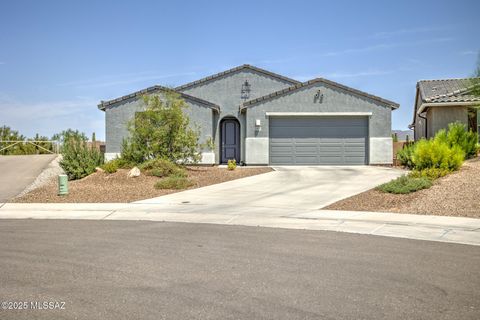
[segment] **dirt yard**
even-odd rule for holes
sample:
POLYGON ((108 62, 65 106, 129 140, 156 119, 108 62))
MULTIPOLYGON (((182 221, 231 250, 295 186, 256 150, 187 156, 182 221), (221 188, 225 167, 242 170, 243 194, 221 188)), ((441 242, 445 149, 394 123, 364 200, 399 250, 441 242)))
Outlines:
POLYGON ((337 202, 323 209, 387 212, 420 214, 431 215, 460 216, 480 218, 480 158, 466 161, 459 171, 437 180, 431 188, 406 195, 400 195, 384 193, 373 189, 349 198, 337 202))
MULTIPOLYGON (((47 203, 66 202, 76 203, 107 202, 131 202, 150 198, 181 191, 183 190, 159 190, 154 188, 154 183, 160 180, 158 177, 142 175, 135 178, 127 178, 128 170, 120 169, 116 173, 108 174, 102 172, 98 172, 79 180, 73 181, 69 181, 69 194, 66 196, 57 196, 57 181, 54 179, 44 186, 34 190, 21 197, 12 199, 11 202, 47 203)), ((187 167, 188 176, 195 184, 188 189, 201 187, 241 178, 273 171, 266 167, 247 168, 249 167, 240 167, 233 171, 230 171, 225 168, 213 167, 187 167)))

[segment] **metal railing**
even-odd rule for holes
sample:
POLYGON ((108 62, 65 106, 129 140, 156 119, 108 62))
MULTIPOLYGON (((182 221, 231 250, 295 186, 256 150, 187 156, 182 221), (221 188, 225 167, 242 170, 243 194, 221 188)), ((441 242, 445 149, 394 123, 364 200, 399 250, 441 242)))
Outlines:
POLYGON ((0 147, 4 144, 8 144, 8 145, 0 148, 0 153, 8 149, 20 144, 26 144, 24 145, 30 144, 42 150, 51 154, 58 154, 60 150, 59 143, 59 141, 53 140, 0 140, 0 147), (44 144, 46 143, 50 143, 52 147, 52 151, 39 144, 44 144))

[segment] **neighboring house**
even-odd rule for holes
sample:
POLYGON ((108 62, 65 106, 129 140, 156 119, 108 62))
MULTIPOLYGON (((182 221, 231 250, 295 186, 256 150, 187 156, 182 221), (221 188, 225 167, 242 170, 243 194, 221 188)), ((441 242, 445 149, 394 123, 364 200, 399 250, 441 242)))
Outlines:
MULTIPOLYGON (((301 82, 249 65, 243 65, 175 88, 190 108, 186 111, 192 122, 200 127, 200 142, 204 143, 209 138, 216 142, 214 150, 203 149, 201 162, 205 164, 226 163, 230 158, 249 165, 311 165, 328 164, 332 165, 353 164, 392 164, 391 111, 399 107, 397 103, 327 80, 318 78, 305 82, 301 82)), ((105 111, 106 127, 106 158, 111 159, 121 152, 122 141, 128 134, 127 123, 137 113, 145 108, 140 97, 145 94, 160 93, 167 89, 160 86, 154 86, 117 99, 100 102, 98 109, 105 111)))
POLYGON ((474 132, 479 132, 480 120, 480 114, 477 109, 480 105, 480 97, 472 93, 480 78, 465 79, 422 80, 417 83, 416 97, 413 118, 413 123, 408 127, 414 130, 414 136, 416 140, 433 137, 440 129, 448 128, 448 124, 455 122, 461 122, 474 132))

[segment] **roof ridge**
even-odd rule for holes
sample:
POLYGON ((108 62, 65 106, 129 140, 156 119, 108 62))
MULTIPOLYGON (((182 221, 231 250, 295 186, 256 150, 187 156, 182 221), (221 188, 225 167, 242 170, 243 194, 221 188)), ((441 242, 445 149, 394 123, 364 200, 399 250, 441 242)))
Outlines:
POLYGON ((231 73, 244 69, 249 69, 261 73, 268 75, 275 78, 281 79, 287 82, 294 84, 301 83, 301 82, 291 78, 269 71, 249 64, 244 64, 239 66, 228 69, 217 73, 185 84, 175 87, 175 90, 181 90, 204 83, 209 81, 231 73))
POLYGON ((219 106, 209 101, 181 92, 176 91, 175 89, 159 85, 155 85, 142 89, 121 97, 105 101, 102 100, 97 106, 100 110, 105 111, 106 107, 113 104, 132 98, 138 97, 138 96, 154 92, 158 90, 175 92, 176 93, 183 97, 203 104, 209 106, 218 111, 221 110, 219 106))
POLYGON ((293 85, 287 88, 282 89, 266 95, 242 103, 239 107, 241 111, 252 105, 258 102, 284 94, 318 82, 322 82, 342 89, 350 92, 358 94, 371 99, 379 101, 388 105, 392 107, 392 109, 397 109, 399 106, 399 104, 389 100, 358 90, 341 84, 327 79, 318 77, 304 82, 293 85))

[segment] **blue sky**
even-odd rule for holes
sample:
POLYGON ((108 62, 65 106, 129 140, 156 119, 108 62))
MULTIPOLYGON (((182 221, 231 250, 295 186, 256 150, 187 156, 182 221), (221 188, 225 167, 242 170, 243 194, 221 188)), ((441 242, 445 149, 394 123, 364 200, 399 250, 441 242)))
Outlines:
POLYGON ((480 18, 480 1, 260 1, 49 1, 30 1, 14 0, 0 3, 0 125, 5 124, 29 136, 38 133, 49 136, 68 127, 82 130, 89 135, 94 131, 100 139, 104 139, 104 114, 95 107, 100 100, 108 100, 155 84, 178 85, 239 65, 247 63, 304 81, 315 77, 323 77, 401 103, 401 108, 393 113, 392 129, 405 129, 411 121, 416 82, 421 79, 469 77, 474 72, 480 46, 480 18))

